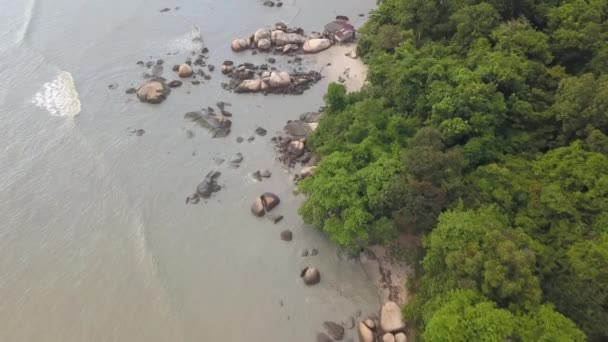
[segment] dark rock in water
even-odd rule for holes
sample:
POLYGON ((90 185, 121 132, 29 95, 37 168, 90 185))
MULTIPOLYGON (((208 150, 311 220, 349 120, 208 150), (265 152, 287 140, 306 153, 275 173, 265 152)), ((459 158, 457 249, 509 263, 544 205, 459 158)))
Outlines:
POLYGON ((209 198, 213 192, 218 192, 222 187, 217 184, 216 179, 222 174, 217 171, 210 171, 205 178, 197 187, 197 194, 204 198, 209 198))
POLYGON ((160 59, 156 61, 156 64, 159 65, 163 65, 164 63, 165 62, 161 59, 160 59))
POLYGON ((272 57, 271 57, 267 59, 268 63, 272 64, 276 63, 276 59, 272 57))
POLYGON ((256 54, 257 56, 258 52, 257 50, 253 50, 251 53, 251 55, 255 56, 256 54))
POLYGON ((163 13, 167 12, 171 10, 170 8, 164 8, 159 11, 162 13, 163 13))
POLYGON ((151 61, 147 61, 149 62, 146 62, 146 66, 147 68, 151 68, 154 64, 155 63, 151 61))
POLYGON ((265 213, 270 211, 276 207, 280 202, 279 197, 275 194, 267 192, 256 198, 251 208, 253 214, 259 217, 263 216, 265 213))
POLYGON ((309 255, 309 251, 307 249, 303 249, 300 253, 300 256, 305 257, 307 257, 309 255))
POLYGON ((328 336, 324 333, 317 333, 317 342, 333 342, 333 340, 328 336))
POLYGON ((272 1, 269 0, 265 1, 264 1, 263 5, 269 7, 274 7, 275 5, 276 4, 272 1))
POLYGON ((283 230, 280 234, 281 240, 286 241, 291 241, 293 238, 293 233, 289 230, 283 230))
POLYGON ((145 63, 144 62, 140 60, 141 61, 137 61, 136 64, 137 65, 143 66, 145 63))
POLYGON ((206 80, 210 80, 211 78, 211 76, 209 75, 205 75, 202 77, 206 80))
POLYGON ((267 130, 261 127, 257 127, 259 128, 256 128, 255 133, 259 135, 260 136, 265 136, 267 134, 267 130))
POLYGON ((118 88, 118 84, 111 84, 107 86, 109 87, 108 88, 111 90, 113 90, 118 88))
POLYGON ((169 87, 174 88, 181 86, 183 84, 182 81, 178 80, 174 80, 168 83, 168 85, 169 87))
POLYGON ((334 322, 330 321, 325 321, 323 325, 328 335, 332 337, 334 339, 338 341, 343 339, 345 331, 344 329, 345 328, 340 325, 334 322))
POLYGON ((221 138, 225 137, 229 135, 232 122, 224 117, 209 113, 203 114, 199 111, 195 112, 189 112, 185 114, 184 118, 197 123, 211 132, 213 138, 221 138))
POLYGON ((213 160, 215 163, 215 164, 219 166, 220 165, 225 161, 223 158, 219 157, 214 157, 213 160))
POLYGON ((222 109, 221 114, 227 117, 232 117, 232 113, 228 111, 224 110, 223 111, 222 109))
POLYGON ((276 3, 276 6, 280 8, 281 7, 283 6, 283 3, 279 1, 279 2, 276 3))
POLYGON ((210 72, 213 72, 215 70, 215 66, 210 64, 207 66, 207 67, 210 72))
POLYGON ((231 158, 229 162, 231 166, 236 167, 240 166, 240 165, 244 158, 241 152, 238 153, 234 154, 231 158))
POLYGON ((261 171, 261 177, 268 178, 272 177, 271 176, 271 172, 268 170, 265 170, 261 171))
POLYGON ((241 137, 237 137, 236 141, 237 143, 241 143, 245 140, 241 137))
POLYGON ((137 89, 133 88, 129 88, 124 92, 127 94, 133 94, 137 92, 137 89))
POLYGON ((318 255, 318 249, 314 248, 310 251, 310 256, 314 256, 318 255))
POLYGON ((281 215, 276 215, 268 214, 268 218, 275 224, 276 224, 281 221, 282 221, 284 217, 281 215))
POLYGON ((216 104, 216 106, 221 110, 219 111, 223 111, 224 110, 226 106, 231 106, 231 104, 223 101, 218 101, 216 104))
POLYGON ((205 54, 209 53, 209 49, 206 47, 204 48, 200 51, 204 54, 205 54))
POLYGON ((355 318, 351 316, 352 317, 349 317, 345 320, 340 322, 341 325, 346 329, 353 329, 355 325, 355 318))
POLYGON ((141 129, 138 129, 135 133, 136 136, 143 136, 141 135, 145 134, 145 130, 141 129))
POLYGON ((255 140, 255 137, 254 136, 250 136, 247 140, 249 142, 251 142, 255 140))
POLYGON ((363 17, 366 15, 362 13, 361 14, 360 12, 359 17, 363 17))
POLYGON ((230 66, 234 65, 234 62, 230 60, 225 60, 223 63, 223 65, 230 66))
POLYGON ((199 85, 201 82, 198 80, 194 80, 190 82, 194 85, 199 85))
POLYGON ((180 65, 173 65, 172 70, 174 72, 178 72, 180 67, 180 65))
POLYGON ((251 175, 253 179, 259 182, 262 181, 262 177, 260 172, 259 170, 254 172, 251 175))
POLYGON ((300 276, 303 280, 306 285, 315 285, 319 283, 320 281, 320 273, 316 268, 312 267, 305 267, 301 272, 300 276))

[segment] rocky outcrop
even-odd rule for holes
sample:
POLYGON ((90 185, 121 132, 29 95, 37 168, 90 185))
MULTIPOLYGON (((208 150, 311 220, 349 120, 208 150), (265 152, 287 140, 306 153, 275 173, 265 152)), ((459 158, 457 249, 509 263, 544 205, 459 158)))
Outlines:
POLYGON ((265 39, 270 39, 271 37, 271 30, 269 29, 260 29, 254 33, 254 43, 256 43, 257 44, 260 40, 265 39))
POLYGON ((239 93, 250 92, 258 92, 261 90, 262 80, 258 79, 252 79, 250 80, 243 80, 238 86, 235 90, 235 92, 239 93))
POLYGON ((297 120, 293 120, 295 121, 290 121, 285 125, 284 129, 285 133, 295 137, 306 137, 311 134, 318 125, 319 124, 312 123, 308 123, 297 120))
POLYGON ((340 325, 334 322, 329 321, 325 321, 323 325, 328 335, 332 337, 334 340, 339 341, 343 339, 345 331, 343 326, 340 325))
POLYGON ((232 80, 228 83, 223 83, 222 87, 227 90, 232 90, 237 93, 258 92, 278 94, 301 94, 322 78, 321 74, 315 71, 307 71, 309 72, 297 71, 289 72, 277 70, 269 71, 268 65, 257 66, 250 63, 245 63, 238 66, 224 64, 221 71, 232 80))
POLYGON ((333 340, 328 336, 324 333, 317 333, 317 342, 333 342, 333 340))
POLYGON ((359 339, 360 342, 375 342, 375 336, 373 331, 374 330, 369 327, 363 322, 359 322, 357 328, 359 339))
POLYGON ((270 39, 264 38, 257 42, 257 48, 263 51, 266 51, 272 48, 272 43, 270 39))
POLYGON ((187 78, 192 76, 193 74, 193 70, 191 66, 187 64, 181 64, 178 70, 178 76, 182 78, 187 78))
POLYGON ((304 43, 303 47, 303 51, 306 53, 316 53, 324 50, 330 47, 332 42, 328 39, 309 39, 304 43))
POLYGON ((307 267, 302 270, 302 271, 300 275, 303 280, 305 284, 309 286, 318 284, 320 282, 321 276, 320 278, 320 273, 316 268, 312 267, 307 267))
POLYGON ((170 92, 170 89, 163 78, 154 78, 145 82, 137 89, 136 93, 140 101, 149 103, 156 104, 160 103, 166 99, 170 92))
POLYGON ((402 317, 401 309, 397 303, 390 301, 384 304, 381 309, 380 322, 380 326, 383 332, 389 332, 393 333, 403 331, 405 328, 405 324, 402 317))

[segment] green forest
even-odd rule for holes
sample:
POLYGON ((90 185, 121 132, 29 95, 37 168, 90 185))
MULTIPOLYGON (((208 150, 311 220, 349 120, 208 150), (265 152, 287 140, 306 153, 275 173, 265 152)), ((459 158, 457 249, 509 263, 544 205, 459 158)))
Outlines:
POLYGON ((490 0, 383 0, 359 33, 358 54, 369 67, 367 87, 357 93, 348 93, 342 85, 331 84, 325 97, 327 107, 319 127, 307 142, 322 158, 314 176, 301 181, 299 187, 308 196, 299 211, 305 222, 322 230, 337 244, 353 253, 372 243, 388 243, 405 231, 416 232, 423 240, 415 278, 407 282, 413 297, 403 310, 419 341, 600 341, 608 339, 608 22, 608 0, 490 0))

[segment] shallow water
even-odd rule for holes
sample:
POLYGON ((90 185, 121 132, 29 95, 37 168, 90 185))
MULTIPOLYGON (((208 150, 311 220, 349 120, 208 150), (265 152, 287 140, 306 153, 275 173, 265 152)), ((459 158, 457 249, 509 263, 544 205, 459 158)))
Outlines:
MULTIPOLYGON (((156 106, 143 104, 123 92, 138 84, 145 69, 135 64, 139 60, 165 59, 164 77, 172 78, 171 65, 183 62, 197 46, 191 39, 197 26, 210 53, 209 63, 219 66, 224 59, 260 63, 267 55, 233 54, 228 47, 231 40, 281 20, 309 31, 319 30, 337 14, 348 15, 358 27, 375 0, 286 0, 283 8, 266 8, 257 0, 197 1, 37 0, 0 1, 0 116, 0 341, 313 341, 324 320, 341 320, 360 310, 373 313, 378 307, 376 292, 357 263, 341 258, 325 237, 303 224, 295 212, 302 198, 294 196, 287 172, 274 160, 270 138, 290 119, 321 106, 327 78, 301 96, 236 95, 222 90, 219 84, 225 80, 217 68, 211 81, 198 86, 187 84, 173 91, 166 102, 156 106), (201 127, 183 120, 184 113, 213 105, 220 99, 231 103, 233 127, 230 137, 214 140, 201 127), (252 198, 263 191, 273 191, 283 199, 276 211, 286 217, 277 225, 248 213, 252 198), (208 172, 215 169, 223 173, 218 181, 224 188, 205 203, 186 206, 184 202, 208 172), (299 279, 300 269, 311 264, 322 271, 322 284, 308 288, 299 279), (246 157, 238 170, 212 161, 217 155, 227 159, 239 151, 246 157), (259 184, 250 179, 249 172, 268 167, 274 175, 259 184), (259 125, 269 130, 268 136, 237 145, 235 138, 252 136, 259 125), (293 229, 294 239, 290 244, 279 240, 280 230, 293 229), (319 256, 301 258, 302 248, 319 248, 319 256), (130 134, 131 129, 145 129, 143 137, 130 134), (181 9, 160 14, 159 9, 177 6, 181 9)), ((305 57, 305 66, 322 71, 323 55, 305 57)), ((288 59, 277 57, 279 66, 288 59)))

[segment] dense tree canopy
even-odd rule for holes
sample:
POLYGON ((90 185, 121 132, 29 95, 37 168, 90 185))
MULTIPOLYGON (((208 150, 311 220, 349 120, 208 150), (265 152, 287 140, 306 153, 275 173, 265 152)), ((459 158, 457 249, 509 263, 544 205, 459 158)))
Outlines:
POLYGON ((448 0, 383 0, 360 31, 359 54, 369 66, 368 85, 358 93, 349 93, 339 84, 331 84, 326 97, 327 109, 309 143, 322 158, 316 175, 301 182, 300 188, 308 196, 300 211, 305 221, 325 231, 338 244, 352 251, 371 243, 389 242, 405 229, 423 234, 425 253, 411 290, 416 294, 404 310, 423 341, 575 341, 608 339, 608 142, 608 0, 516 0, 512 1, 448 0))

